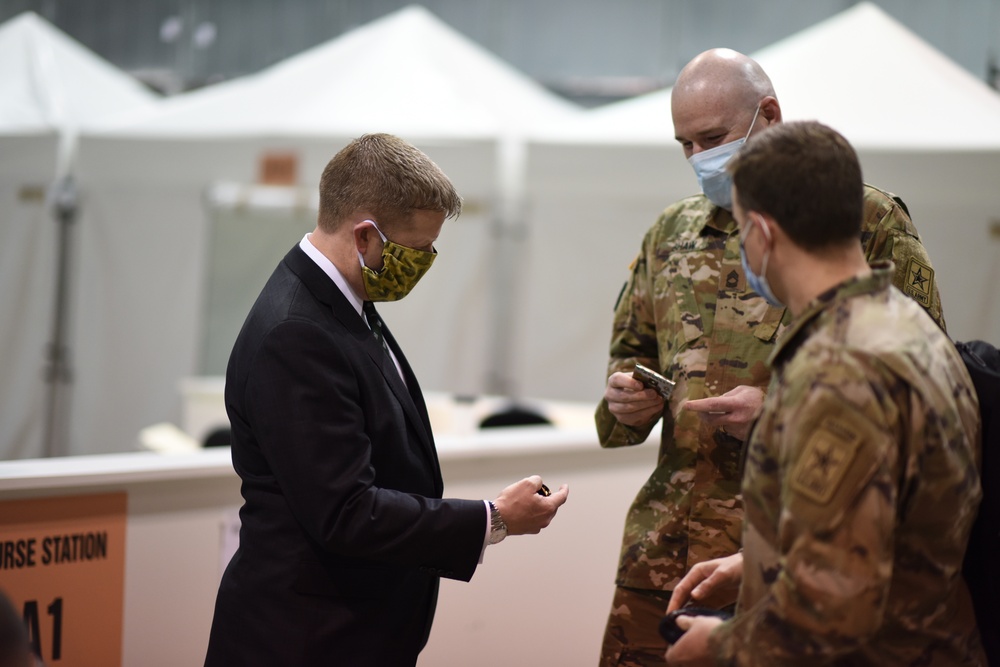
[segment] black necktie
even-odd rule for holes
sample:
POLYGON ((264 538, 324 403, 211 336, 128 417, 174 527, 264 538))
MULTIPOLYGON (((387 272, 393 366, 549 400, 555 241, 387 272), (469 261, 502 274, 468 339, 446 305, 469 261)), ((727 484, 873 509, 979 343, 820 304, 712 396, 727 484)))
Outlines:
POLYGON ((389 349, 383 333, 383 323, 376 310, 372 301, 365 301, 363 304, 363 311, 367 321, 377 342, 381 345, 384 351, 389 355, 389 349))

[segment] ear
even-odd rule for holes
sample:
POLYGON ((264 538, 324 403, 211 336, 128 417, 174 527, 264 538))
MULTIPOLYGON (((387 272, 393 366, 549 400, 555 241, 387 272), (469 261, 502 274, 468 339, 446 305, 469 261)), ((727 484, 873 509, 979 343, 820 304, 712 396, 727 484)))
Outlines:
POLYGON ((370 222, 364 220, 355 223, 352 229, 355 244, 357 251, 363 255, 367 252, 369 244, 375 239, 379 238, 379 236, 370 222))
POLYGON ((767 96, 761 101, 760 106, 761 109, 760 114, 767 122, 768 126, 782 121, 782 116, 780 106, 777 100, 774 96, 767 96))

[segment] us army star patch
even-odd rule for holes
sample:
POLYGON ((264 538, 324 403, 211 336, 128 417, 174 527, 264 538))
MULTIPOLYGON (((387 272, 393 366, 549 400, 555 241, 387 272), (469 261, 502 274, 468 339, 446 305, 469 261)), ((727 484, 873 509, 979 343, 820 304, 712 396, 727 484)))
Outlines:
POLYGON ((908 263, 904 285, 904 292, 916 301, 926 307, 930 305, 933 286, 934 272, 930 267, 915 258, 911 258, 908 263))
POLYGON ((860 437, 847 425, 835 419, 826 419, 810 437, 806 444, 802 455, 792 472, 792 487, 800 493, 820 504, 827 504, 834 494, 857 453, 860 443, 860 437))

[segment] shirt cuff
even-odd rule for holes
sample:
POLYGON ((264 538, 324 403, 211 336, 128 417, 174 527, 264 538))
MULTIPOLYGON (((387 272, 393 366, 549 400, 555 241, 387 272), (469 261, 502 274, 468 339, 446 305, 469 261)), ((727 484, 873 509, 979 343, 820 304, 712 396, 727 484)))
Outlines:
POLYGON ((485 534, 478 563, 482 564, 484 560, 485 550, 488 545, 491 532, 491 511, 489 501, 484 500, 485 514, 485 534))

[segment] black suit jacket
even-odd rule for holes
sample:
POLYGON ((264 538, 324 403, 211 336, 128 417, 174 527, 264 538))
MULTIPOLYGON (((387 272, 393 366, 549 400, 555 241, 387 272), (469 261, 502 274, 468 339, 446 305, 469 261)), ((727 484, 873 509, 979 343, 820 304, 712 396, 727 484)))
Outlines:
POLYGON ((468 581, 476 568, 487 526, 483 501, 442 500, 442 479, 426 409, 415 377, 387 328, 386 337, 402 367, 406 384, 357 311, 322 270, 296 245, 277 267, 252 309, 235 344, 227 372, 225 399, 233 434, 233 464, 242 481, 240 546, 224 574, 218 593, 206 664, 214 667, 296 665, 413 665, 427 638, 436 602, 439 575, 468 581))

